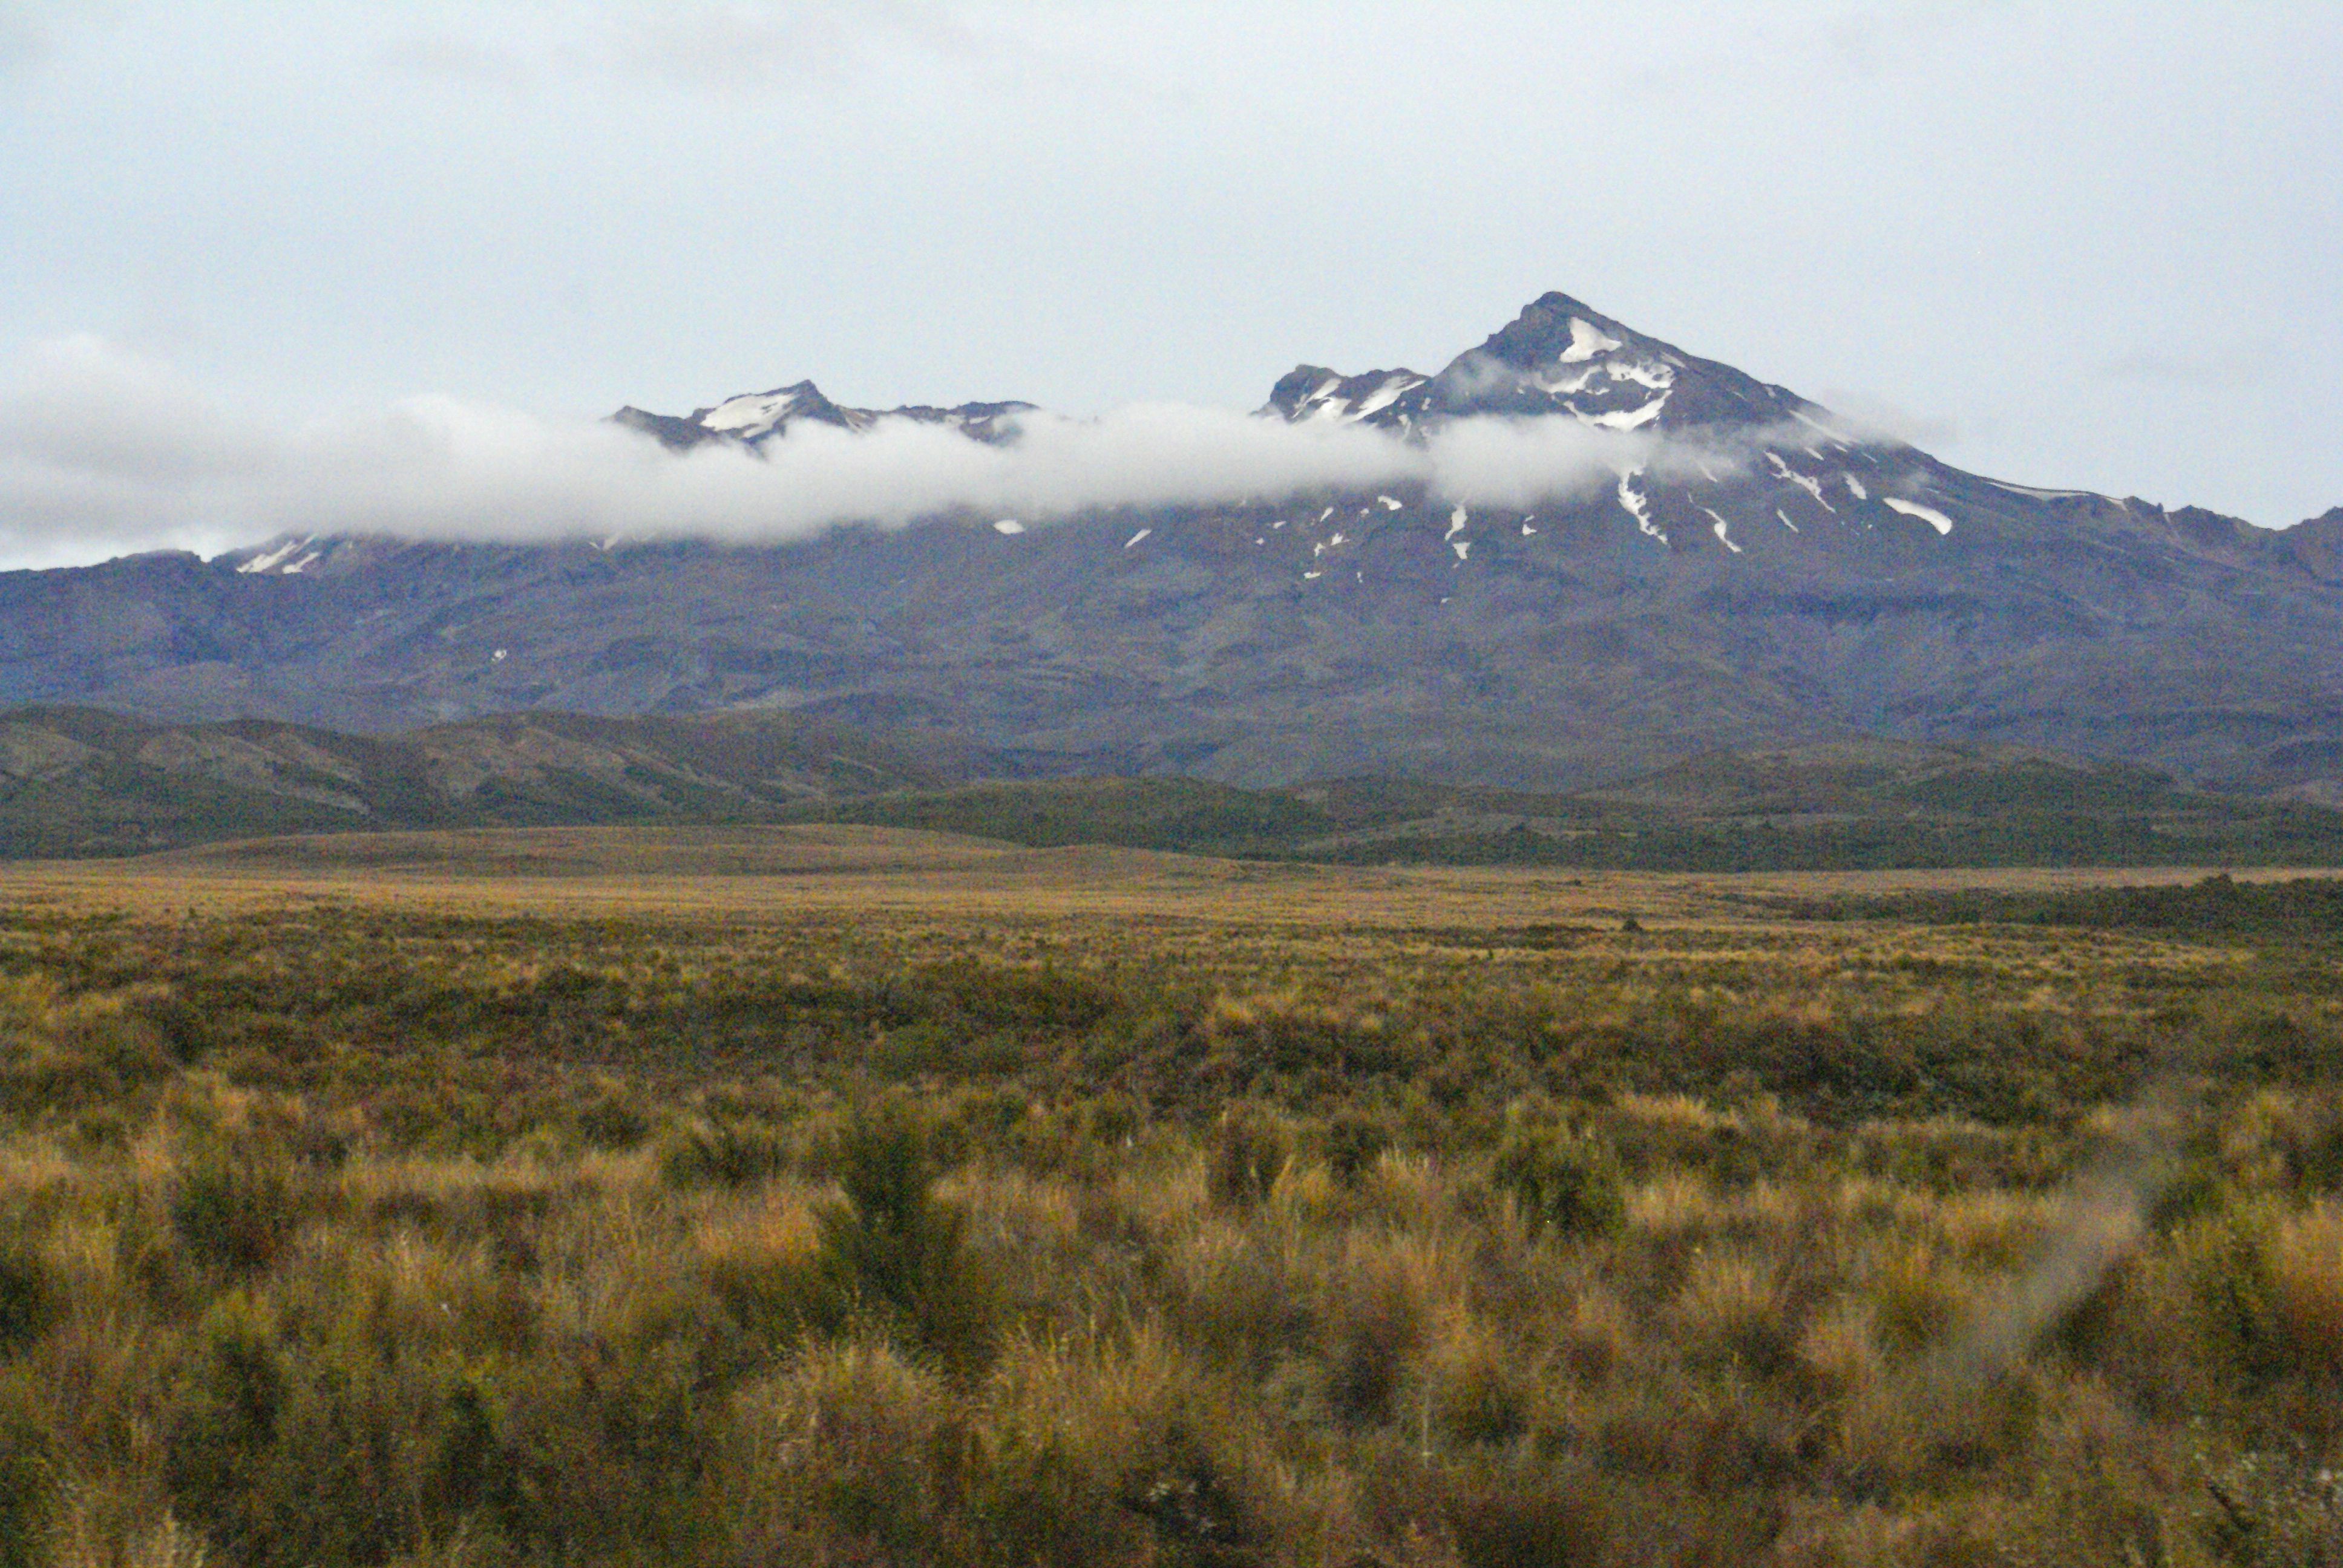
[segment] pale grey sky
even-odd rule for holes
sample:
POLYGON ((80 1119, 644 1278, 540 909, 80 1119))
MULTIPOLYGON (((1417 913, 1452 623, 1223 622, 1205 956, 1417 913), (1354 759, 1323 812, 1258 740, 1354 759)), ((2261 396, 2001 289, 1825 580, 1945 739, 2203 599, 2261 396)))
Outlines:
POLYGON ((234 471, 248 429, 357 418, 414 397, 448 397, 565 422, 631 403, 671 412, 809 376, 840 400, 868 404, 1021 397, 1080 415, 1147 399, 1251 409, 1296 361, 1434 370, 1547 288, 1912 437, 1952 462, 2006 479, 2202 504, 2278 527, 2343 502, 2343 317, 2333 272, 2343 249, 2343 6, 2296 5, 1906 4, 930 4, 918 0, 649 0, 463 5, 0 1, 0 564, 63 560, 207 535, 203 486, 148 485, 153 471, 234 471), (135 403, 137 421, 185 405, 189 430, 89 431, 135 403))

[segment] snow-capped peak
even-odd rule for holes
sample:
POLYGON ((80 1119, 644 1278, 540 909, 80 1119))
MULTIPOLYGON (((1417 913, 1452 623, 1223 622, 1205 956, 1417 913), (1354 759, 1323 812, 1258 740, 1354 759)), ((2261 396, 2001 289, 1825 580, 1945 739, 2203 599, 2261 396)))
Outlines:
POLYGON ((261 545, 233 553, 228 558, 237 574, 254 576, 299 576, 316 566, 331 548, 334 541, 320 542, 317 535, 282 535, 261 545))
POLYGON ((705 429, 753 442, 781 433, 791 420, 806 418, 858 429, 870 421, 855 417, 863 411, 843 409, 826 397, 809 379, 787 387, 735 397, 694 415, 694 420, 705 429))
POLYGON ((671 448, 683 451, 713 440, 755 447, 785 436, 791 426, 810 421, 860 433, 885 419, 896 418, 950 427, 982 442, 1006 441, 1013 433, 1015 416, 1032 411, 1036 406, 1017 400, 943 407, 911 405, 880 411, 837 405, 809 380, 767 391, 739 395, 685 417, 659 415, 628 406, 611 417, 614 422, 652 436, 671 448))

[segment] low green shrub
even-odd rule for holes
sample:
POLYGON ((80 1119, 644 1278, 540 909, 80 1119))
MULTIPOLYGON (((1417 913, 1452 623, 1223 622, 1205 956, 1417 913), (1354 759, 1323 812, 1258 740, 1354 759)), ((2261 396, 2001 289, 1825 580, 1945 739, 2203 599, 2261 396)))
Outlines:
POLYGON ((1491 1166, 1491 1183, 1513 1197, 1525 1223, 1566 1237, 1601 1237, 1615 1233, 1624 1222, 1624 1204, 1621 1176, 1615 1157, 1603 1144, 1552 1125, 1518 1125, 1508 1131, 1491 1166))
POLYGON ((1283 1129, 1260 1111, 1241 1105, 1225 1111, 1211 1131, 1206 1146, 1206 1188, 1211 1200, 1217 1208, 1237 1211, 1257 1204, 1268 1196, 1289 1160, 1289 1142, 1283 1129))
POLYGON ((963 1215, 933 1195, 936 1172, 924 1131, 906 1113, 889 1108, 854 1114, 841 1132, 834 1163, 842 1197, 817 1212, 820 1267, 837 1286, 940 1348, 961 1348, 977 1327, 974 1281, 963 1257, 963 1215))
POLYGON ((1356 1113, 1340 1112, 1327 1123, 1324 1139, 1328 1169, 1339 1184, 1346 1188, 1355 1187, 1383 1152, 1393 1145, 1390 1131, 1381 1121, 1356 1113))

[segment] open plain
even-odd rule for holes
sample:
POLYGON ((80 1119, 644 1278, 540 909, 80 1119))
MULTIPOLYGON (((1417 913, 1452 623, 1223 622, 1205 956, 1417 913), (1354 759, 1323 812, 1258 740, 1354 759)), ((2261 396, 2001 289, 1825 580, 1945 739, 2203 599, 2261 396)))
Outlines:
POLYGON ((1493 1568, 1500 1564, 2329 1563, 2343 1525, 2343 907, 2326 875, 2164 869, 1704 874, 1292 865, 837 826, 525 829, 287 838, 0 872, 0 1562, 96 1563, 941 1563, 1493 1568))

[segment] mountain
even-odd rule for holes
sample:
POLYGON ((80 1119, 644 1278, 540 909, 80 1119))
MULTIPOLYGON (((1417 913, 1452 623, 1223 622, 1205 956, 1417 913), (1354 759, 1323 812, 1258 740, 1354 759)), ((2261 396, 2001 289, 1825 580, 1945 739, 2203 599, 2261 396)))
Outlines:
POLYGON ((835 405, 809 380, 769 391, 739 396, 686 417, 661 416, 627 406, 611 417, 615 422, 653 437, 672 450, 685 451, 711 443, 734 443, 752 448, 785 435, 792 424, 817 423, 855 432, 867 430, 884 417, 952 427, 981 442, 995 443, 1010 439, 1015 415, 1034 411, 1036 406, 1023 402, 970 403, 950 407, 907 406, 881 411, 835 405))
MULTIPOLYGON (((1276 383, 1262 417, 1363 424, 1412 442, 1518 429, 1533 415, 1588 427, 1625 455, 1584 489, 1528 506, 1461 505, 1415 484, 1279 496, 1235 505, 1103 508, 1018 530, 960 512, 890 530, 851 525, 791 546, 603 541, 507 547, 293 536, 214 560, 149 555, 74 570, 0 575, 0 702, 88 703, 175 722, 250 717, 383 732, 530 708, 620 715, 784 709, 806 719, 965 742, 1008 775, 1178 775, 1255 788, 1369 775, 1554 793, 1619 780, 1697 754, 1872 740, 2047 749, 2163 769, 2194 784, 2343 800, 2343 508, 2281 533, 2202 510, 1985 479, 1554 293, 1435 374, 1300 367, 1276 383)), ((764 451, 805 420, 862 430, 885 415, 839 407, 805 383, 672 417, 622 410, 620 421, 673 447, 727 441, 764 451)), ((995 443, 1015 443, 1022 404, 897 410, 995 443)))
POLYGON ((168 726, 90 708, 28 708, 0 713, 0 859, 136 853, 220 839, 292 832, 674 821, 759 821, 867 791, 944 785, 980 766, 976 759, 886 740, 771 711, 667 718, 609 719, 556 713, 495 716, 394 737, 355 735, 269 720, 168 726))
POLYGON ((1404 369, 1346 377, 1321 367, 1301 366, 1276 383, 1267 408, 1291 420, 1328 419, 1410 432, 1457 417, 1567 416, 1596 428, 1762 429, 1799 420, 1827 438, 1839 436, 1825 410, 1723 364, 1704 360, 1641 334, 1558 292, 1532 303, 1516 320, 1430 377, 1404 369))

